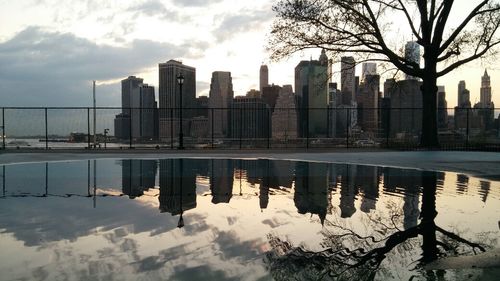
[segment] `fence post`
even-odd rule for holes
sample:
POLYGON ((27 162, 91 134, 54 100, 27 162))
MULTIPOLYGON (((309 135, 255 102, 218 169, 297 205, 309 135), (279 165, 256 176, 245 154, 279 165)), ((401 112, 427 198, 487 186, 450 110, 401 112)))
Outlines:
POLYGON ((470 122, 469 118, 470 108, 466 108, 467 114, 466 113, 467 118, 466 123, 467 121, 466 132, 466 150, 469 150, 469 135, 470 125, 469 121, 470 122))
POLYGON ((6 195, 6 178, 5 171, 6 169, 4 164, 2 167, 2 183, 3 197, 7 196, 6 195))
POLYGON ((6 148, 6 141, 5 136, 6 138, 5 129, 5 108, 2 108, 2 147, 4 151, 6 148))
POLYGON ((48 162, 46 162, 45 165, 45 197, 49 196, 48 195, 48 162))
POLYGON ((87 110, 87 114, 88 128, 87 141, 88 139, 88 149, 92 148, 91 147, 90 142, 91 144, 90 137, 91 139, 90 134, 90 109, 88 106, 87 110))
POLYGON ((88 185, 87 187, 88 195, 87 197, 91 197, 90 189, 91 185, 90 178, 90 172, 91 166, 90 161, 92 160, 87 160, 87 165, 88 163, 87 167, 88 169, 87 173, 88 185))
POLYGON ((211 112, 211 147, 213 150, 214 146, 214 108, 210 108, 211 112))
POLYGON ((45 110, 45 149, 48 150, 48 111, 47 113, 48 109, 46 107, 45 110))

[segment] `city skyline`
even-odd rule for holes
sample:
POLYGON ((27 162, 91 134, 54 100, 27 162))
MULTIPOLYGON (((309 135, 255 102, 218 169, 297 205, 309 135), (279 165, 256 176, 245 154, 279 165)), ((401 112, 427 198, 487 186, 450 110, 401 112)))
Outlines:
MULTIPOLYGON (((293 68, 299 62, 317 56, 318 50, 305 51, 279 63, 270 62, 265 49, 268 32, 274 17, 271 7, 274 1, 260 0, 235 5, 229 1, 199 1, 187 4, 182 1, 148 1, 108 2, 104 5, 94 1, 69 5, 59 1, 23 1, 2 4, 0 24, 5 28, 0 31, 0 73, 5 73, 0 90, 4 106, 88 106, 91 102, 91 80, 98 80, 98 106, 115 106, 120 104, 120 80, 131 75, 141 77, 157 88, 158 84, 157 64, 175 59, 197 68, 197 96, 208 95, 211 73, 215 71, 230 71, 233 75, 235 96, 244 95, 249 89, 259 89, 259 67, 263 63, 269 66, 269 84, 273 83, 278 85, 293 84, 293 68), (23 20, 35 14, 37 18, 28 22, 23 20), (39 91, 53 86, 52 91, 39 91)), ((482 65, 478 62, 466 66, 437 81, 446 88, 448 104, 451 107, 457 104, 455 91, 460 80, 466 80, 473 104, 479 101, 482 72, 487 68, 492 80, 492 100, 500 105, 500 98, 496 93, 500 86, 500 73, 494 63, 482 65)), ((333 69, 334 82, 340 82, 340 64, 334 64, 333 69)), ((465 3, 457 3, 457 14, 468 8, 465 3)), ((357 67, 356 75, 361 76, 361 67, 357 67)), ((403 39, 399 42, 403 47, 407 40, 403 39)))

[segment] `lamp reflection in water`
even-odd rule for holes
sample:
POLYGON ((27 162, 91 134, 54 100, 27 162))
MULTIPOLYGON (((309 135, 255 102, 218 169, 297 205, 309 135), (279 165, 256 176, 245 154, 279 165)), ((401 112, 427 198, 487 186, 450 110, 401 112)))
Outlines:
MULTIPOLYGON (((180 228, 184 227, 183 212, 182 203, 182 199, 183 189, 182 191, 183 183, 183 175, 181 174, 180 177, 180 181, 179 185, 180 189, 180 216, 177 227, 180 228)), ((180 171, 182 174, 184 170, 183 167, 183 159, 180 159, 179 163, 180 171)), ((182 127, 182 124, 181 125, 182 127)))
POLYGON ((162 159, 160 162, 160 181, 159 208, 161 213, 169 213, 173 216, 179 216, 177 227, 182 228, 185 224, 183 216, 185 211, 197 208, 196 207, 196 176, 191 168, 195 161, 183 159, 162 159))

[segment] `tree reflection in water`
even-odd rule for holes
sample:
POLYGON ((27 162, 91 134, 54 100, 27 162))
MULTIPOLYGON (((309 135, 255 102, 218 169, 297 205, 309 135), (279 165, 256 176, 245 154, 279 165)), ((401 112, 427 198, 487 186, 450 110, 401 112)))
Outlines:
POLYGON ((325 219, 325 227, 322 232, 324 239, 321 244, 325 250, 314 251, 294 246, 289 242, 271 234, 268 237, 272 250, 267 253, 265 260, 275 280, 374 280, 378 275, 393 279, 397 273, 393 269, 385 268, 382 263, 387 259, 394 259, 389 263, 413 267, 415 275, 409 280, 418 280, 422 277, 427 280, 445 280, 445 271, 424 271, 423 266, 442 257, 451 255, 455 256, 485 252, 485 246, 467 240, 436 225, 435 220, 437 215, 436 206, 436 196, 437 174, 433 172, 422 172, 422 202, 419 224, 404 230, 400 229, 402 214, 402 209, 394 205, 389 207, 389 215, 385 219, 381 216, 374 217, 369 215, 364 227, 372 230, 372 235, 364 236, 349 227, 339 219, 331 218, 325 219), (413 264, 407 265, 401 264, 411 256, 417 254, 420 250, 420 258, 413 264))

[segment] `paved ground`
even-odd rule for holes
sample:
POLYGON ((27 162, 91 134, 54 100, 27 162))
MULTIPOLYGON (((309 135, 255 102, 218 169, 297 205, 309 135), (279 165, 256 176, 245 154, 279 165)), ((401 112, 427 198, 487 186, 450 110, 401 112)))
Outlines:
POLYGON ((412 168, 441 171, 450 171, 493 180, 500 180, 500 153, 488 152, 465 152, 443 151, 424 151, 404 152, 379 150, 375 151, 364 150, 352 151, 341 150, 332 152, 315 150, 309 151, 268 151, 264 150, 224 151, 156 151, 152 150, 122 151, 104 151, 92 152, 79 150, 59 152, 55 151, 43 152, 9 152, 0 154, 0 164, 9 164, 29 162, 61 161, 91 159, 114 158, 137 159, 177 158, 181 157, 194 158, 258 158, 315 161, 338 163, 347 163, 397 167, 412 168))

